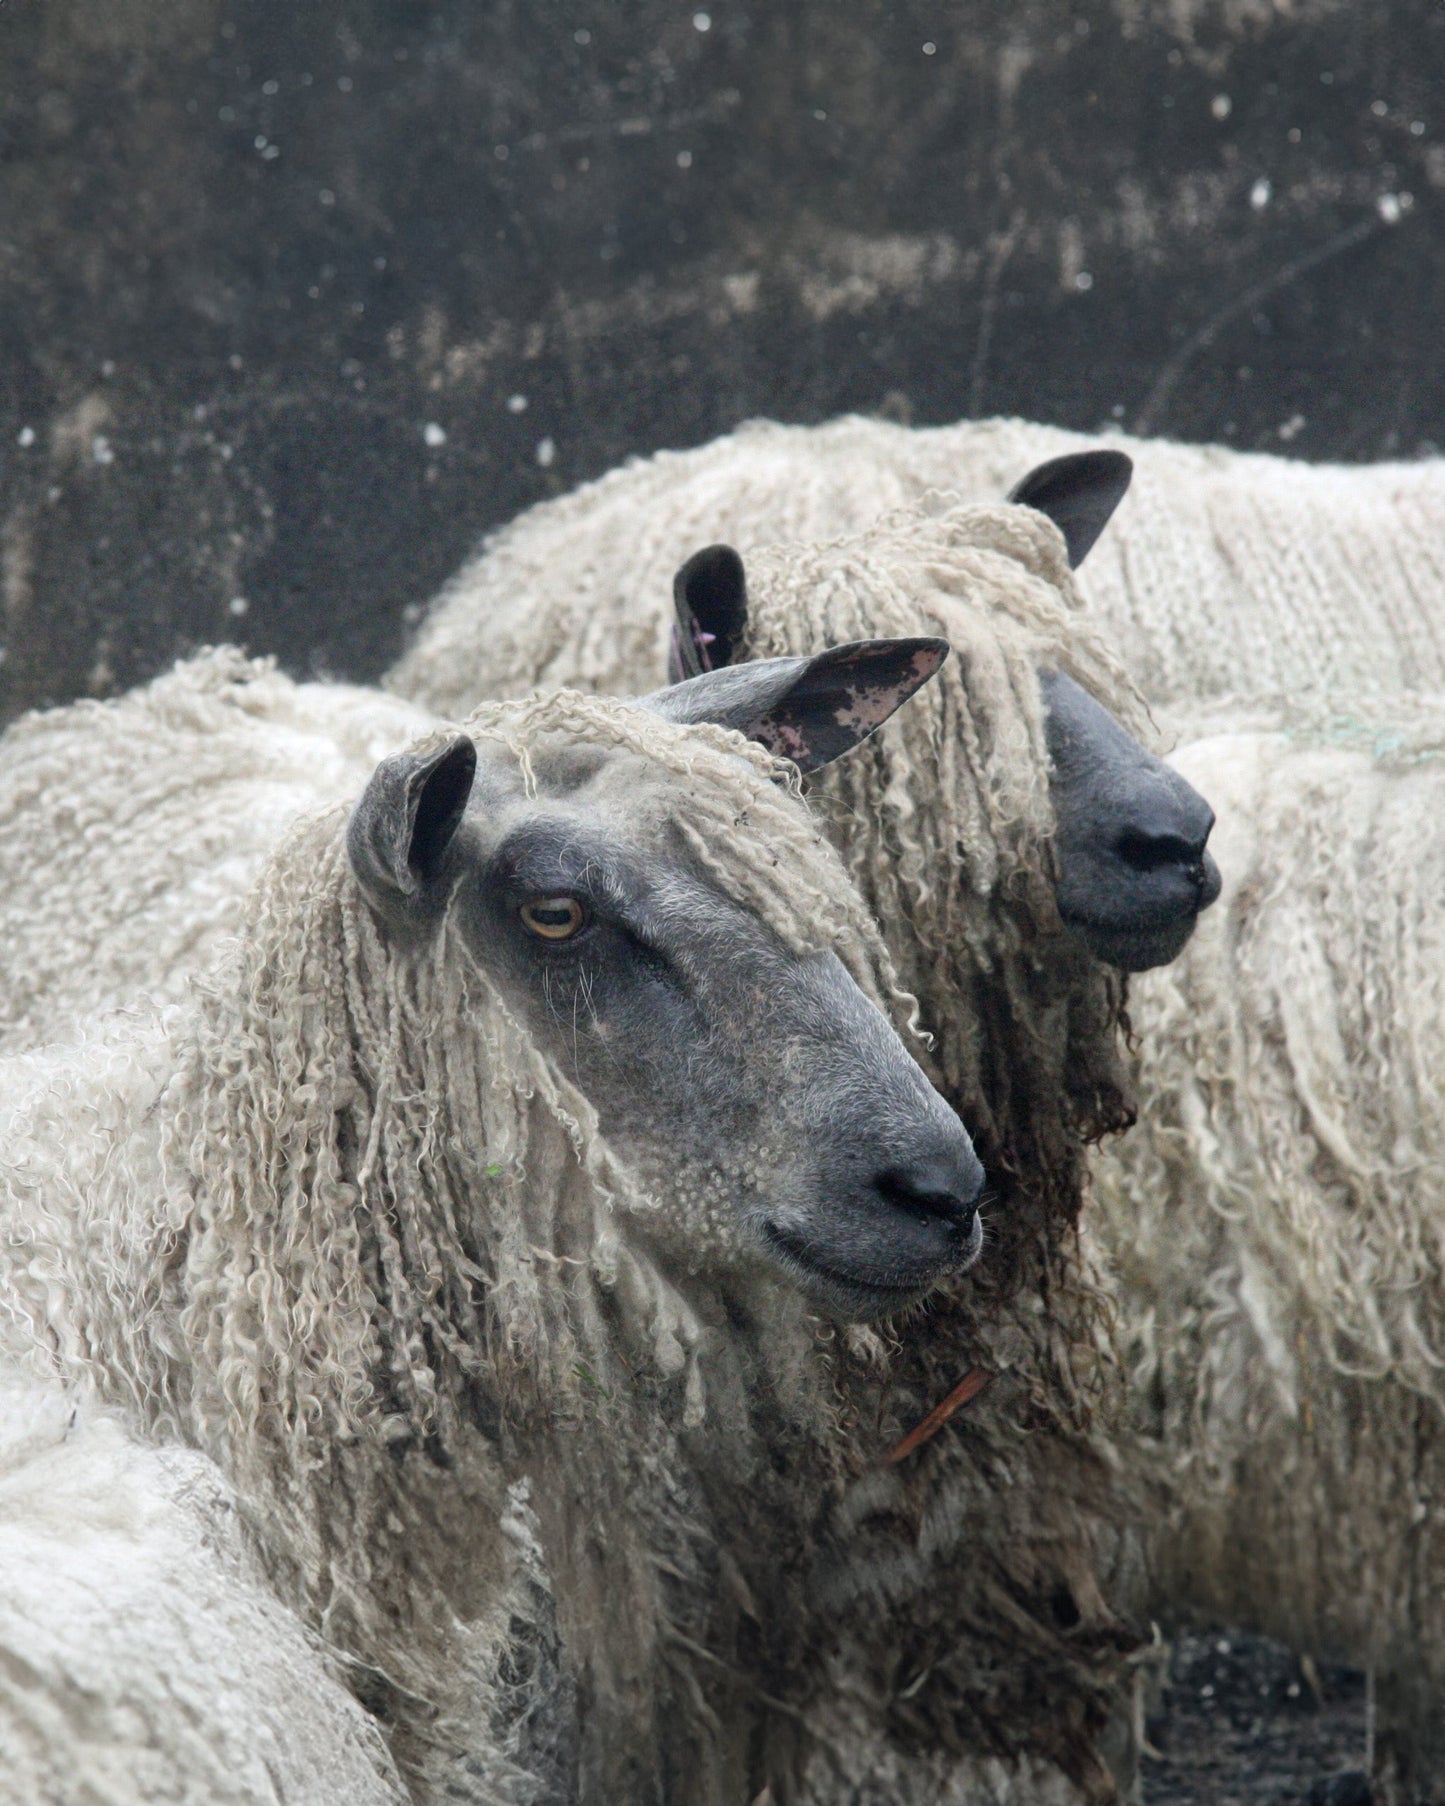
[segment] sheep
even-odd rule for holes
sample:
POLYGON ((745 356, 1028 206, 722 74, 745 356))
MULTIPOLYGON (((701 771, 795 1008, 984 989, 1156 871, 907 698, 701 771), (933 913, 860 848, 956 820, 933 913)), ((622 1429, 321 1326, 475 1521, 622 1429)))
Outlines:
POLYGON ((1139 1127, 1096 1159, 1097 1229, 1113 1269, 1138 1428, 1132 1459, 1155 1467, 1163 1520, 1149 1544, 1153 1611, 1263 1631, 1303 1651, 1369 1668, 1375 1679, 1378 1796, 1396 1806, 1445 1801, 1445 1260, 1445 780, 1445 703, 1402 696, 1372 707, 1301 698, 1215 706, 1174 762, 1217 801, 1224 897, 1176 964, 1137 983, 1130 1010, 1142 1047, 1139 1127))
MULTIPOLYGON (((867 528, 882 514, 936 490, 979 502, 1003 493, 1029 467, 1101 440, 1016 420, 987 420, 919 430, 854 415, 809 428, 756 420, 701 448, 634 461, 567 496, 537 505, 493 536, 442 592, 416 642, 386 680, 395 691, 450 711, 483 698, 563 683, 614 694, 647 687, 665 654, 671 572, 701 544, 724 539, 743 546, 823 542, 867 528)), ((1152 706, 1251 690, 1288 692, 1311 684, 1359 693, 1445 689, 1445 615, 1436 601, 1445 582, 1445 468, 1439 459, 1365 467, 1311 466, 1283 458, 1109 435, 1101 442, 1128 453, 1138 470, 1132 503, 1091 562, 1085 585, 1092 617, 1152 706)))
MULTIPOLYGON (((219 1462, 276 1592, 335 1649, 418 1798, 523 1799, 834 1799, 838 1773, 941 1776, 945 1750, 971 1748, 950 1782, 1008 1800, 1114 1798, 1105 1732, 1126 1683, 1131 1632, 1104 1603, 1103 1572, 1124 1559, 1113 1474, 1067 1385, 1085 1368, 1096 1301, 1071 1260, 1062 1209, 1034 1286, 1003 1270, 979 1284, 978 1166, 966 1137, 867 1000, 895 998, 897 977, 843 871, 789 793, 786 766, 712 721, 782 741, 807 765, 875 725, 878 689, 853 650, 710 673, 634 707, 568 693, 497 707, 380 764, 358 807, 304 818, 275 852, 247 906, 235 952, 182 1003, 87 1026, 73 1044, 0 1062, 0 1287, 8 1352, 219 1462), (877 1466, 882 1453, 972 1361, 1015 1376, 966 1428, 909 1468, 877 1466), (1074 1454, 1073 1489, 1037 1484, 1063 1445, 1074 1454), (842 1325, 885 1311, 886 1333, 842 1325), (929 1290, 926 1316, 895 1313, 929 1290)), ((890 693, 905 694, 943 650, 914 639, 890 693)))
POLYGON ((271 1593, 241 1535, 234 1499, 215 1464, 193 1449, 150 1447, 137 1439, 116 1414, 11 1370, 0 1372, 0 1745, 5 1751, 0 1797, 16 1806, 83 1800, 105 1806, 171 1801, 176 1806, 251 1806, 260 1801, 329 1806, 340 1798, 365 1806, 403 1806, 406 1795, 378 1728, 340 1683, 323 1650, 271 1593))

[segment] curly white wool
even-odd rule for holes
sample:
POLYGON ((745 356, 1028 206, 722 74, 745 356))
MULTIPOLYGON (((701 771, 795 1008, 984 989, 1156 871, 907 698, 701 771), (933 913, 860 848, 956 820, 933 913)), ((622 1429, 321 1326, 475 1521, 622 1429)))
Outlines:
POLYGON ((239 928, 245 895, 286 828, 305 809, 359 792, 378 760, 429 728, 431 718, 394 698, 353 686, 293 683, 264 662, 224 649, 196 656, 126 696, 102 703, 86 702, 23 717, 0 737, 0 1047, 15 1051, 64 1034, 88 1011, 145 993, 160 1001, 180 1000, 188 974, 205 969, 221 941, 239 928))
POLYGON ((915 429, 851 415, 813 428, 754 421, 703 447, 636 460, 566 496, 539 504, 495 533, 441 593, 415 643, 386 680, 394 690, 452 713, 484 698, 563 684, 615 693, 651 686, 664 668, 673 572, 693 551, 720 539, 747 550, 776 543, 818 543, 863 530, 884 512, 936 490, 970 501, 995 501, 1039 461, 1102 444, 1124 449, 1136 462, 1132 489, 1079 578, 1093 618, 1151 703, 1324 684, 1350 692, 1445 689, 1445 469, 1440 460, 1367 466, 1312 466, 1273 456, 1107 434, 1083 435, 1014 419, 915 429))
POLYGON ((1142 1434, 1137 1449, 1167 1477, 1171 1521, 1154 1545, 1156 1609, 1264 1631, 1307 1651, 1375 1669, 1383 1781, 1402 1799, 1433 1798, 1445 1783, 1445 1627, 1437 1609, 1445 1581, 1445 1199, 1445 703, 1421 696, 1372 711, 1354 698, 1216 708, 1174 763, 1214 801, 1224 893, 1178 961, 1135 982, 1130 1011, 1142 1045, 1139 1127, 1096 1159, 1097 1228, 1113 1267, 1142 1434))
POLYGON ((213 1463, 195 1450, 148 1446, 135 1439, 112 1413, 7 1369, 0 1372, 0 1746, 5 1752, 0 1798, 17 1806, 52 1800, 122 1806, 164 1801, 173 1806, 250 1806, 282 1798, 302 1806, 404 1806, 407 1796, 378 1728, 340 1682, 326 1653, 272 1594, 241 1532, 234 1495, 213 1463))

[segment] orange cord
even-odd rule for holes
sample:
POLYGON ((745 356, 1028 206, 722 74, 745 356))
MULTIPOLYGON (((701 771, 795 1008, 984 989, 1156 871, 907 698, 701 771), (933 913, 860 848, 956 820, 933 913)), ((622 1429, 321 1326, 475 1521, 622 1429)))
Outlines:
POLYGON ((997 1376, 983 1368, 972 1368, 940 1404, 933 1408, 921 1422, 892 1448, 883 1459, 886 1466, 899 1463, 934 1436, 958 1411, 972 1402, 986 1390, 997 1376))

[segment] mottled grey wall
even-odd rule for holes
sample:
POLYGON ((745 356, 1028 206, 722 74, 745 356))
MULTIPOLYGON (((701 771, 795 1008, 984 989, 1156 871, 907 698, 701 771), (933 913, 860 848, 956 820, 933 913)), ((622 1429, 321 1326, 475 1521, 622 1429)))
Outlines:
POLYGON ((636 452, 700 441, 757 412, 803 421, 858 407, 923 422, 1008 410, 1088 429, 1104 421, 1321 457, 1407 455, 1445 439, 1440 317, 1445 287, 1445 8, 1436 0, 1013 0, 1012 5, 870 0, 305 0, 0 0, 0 710, 125 685, 197 642, 239 636, 298 670, 373 676, 393 657, 412 613, 489 525, 636 452))

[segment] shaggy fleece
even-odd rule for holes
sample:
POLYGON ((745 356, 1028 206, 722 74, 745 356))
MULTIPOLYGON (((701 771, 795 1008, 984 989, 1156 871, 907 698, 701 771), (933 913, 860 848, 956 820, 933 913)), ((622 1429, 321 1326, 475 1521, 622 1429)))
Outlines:
POLYGON ((1441 460, 1361 466, 1312 466, 1280 457, 1107 434, 1085 435, 1007 418, 916 429, 850 415, 814 428, 755 421, 702 447, 635 460, 566 496, 539 504, 493 534, 441 593, 414 644, 386 680, 394 690, 448 712, 536 685, 569 684, 616 694, 655 683, 664 666, 673 574, 686 557, 710 542, 727 541, 743 551, 776 544, 819 544, 863 530, 883 514, 933 491, 974 503, 999 499, 1036 464, 1064 453, 1108 444, 1135 460, 1134 486, 1080 575, 1092 616, 1150 703, 1320 685, 1350 692, 1445 689, 1445 468, 1441 460))
POLYGON ((0 1049, 17 1050, 68 1034, 83 1014, 143 995, 174 1002, 240 925, 244 899, 269 854, 297 815, 320 803, 359 793, 379 760, 425 731, 431 718, 394 698, 352 686, 292 683, 266 662, 226 648, 197 656, 121 698, 33 713, 0 735, 0 1049))
POLYGON ((321 1646, 271 1593, 243 1535, 233 1494, 214 1464, 195 1450, 146 1446, 129 1434, 115 1415, 7 1368, 0 1378, 0 1796, 7 1806, 332 1806, 401 1806, 406 1796, 378 1728, 343 1686, 321 1646))
POLYGON ((1155 1610, 1262 1631, 1307 1652, 1375 1670, 1380 1783, 1391 1802, 1445 1799, 1445 1512, 1445 970, 1445 709, 1437 699, 1397 697, 1387 706, 1301 697, 1218 707, 1196 718, 1203 736, 1174 755, 1179 768, 1214 800, 1224 894, 1177 963, 1136 981, 1130 1007, 1141 1045, 1140 1125, 1096 1158, 1097 1228, 1112 1267, 1140 1432, 1137 1458, 1158 1460, 1170 1513, 1152 1548, 1155 1610))

